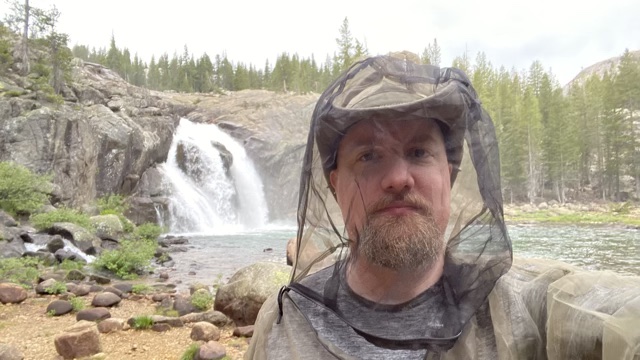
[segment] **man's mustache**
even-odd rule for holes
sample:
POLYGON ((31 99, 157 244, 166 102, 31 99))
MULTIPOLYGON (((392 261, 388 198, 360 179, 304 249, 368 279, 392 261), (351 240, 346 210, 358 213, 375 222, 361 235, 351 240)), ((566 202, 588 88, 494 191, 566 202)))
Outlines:
POLYGON ((406 206, 416 208, 416 211, 425 215, 431 214, 431 210, 429 204, 421 197, 415 194, 410 193, 406 194, 394 195, 390 194, 384 196, 368 207, 367 212, 368 215, 373 215, 391 206, 406 206))

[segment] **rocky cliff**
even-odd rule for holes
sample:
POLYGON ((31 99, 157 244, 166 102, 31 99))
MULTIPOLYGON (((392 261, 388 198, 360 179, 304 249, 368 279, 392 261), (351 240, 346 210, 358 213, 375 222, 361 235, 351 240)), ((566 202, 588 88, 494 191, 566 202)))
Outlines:
POLYGON ((57 102, 44 98, 41 92, 32 91, 34 80, 18 76, 10 70, 0 75, 0 161, 14 161, 39 174, 50 174, 56 186, 53 195, 54 201, 77 207, 92 204, 97 197, 109 194, 126 195, 133 206, 129 215, 139 223, 156 219, 156 207, 166 205, 166 199, 162 198, 160 179, 156 166, 165 161, 179 120, 184 117, 196 122, 214 123, 244 144, 262 177, 272 219, 292 217, 296 202, 300 164, 310 116, 317 95, 288 95, 256 90, 225 94, 186 94, 155 92, 133 86, 105 67, 75 59, 73 65, 73 76, 57 102))

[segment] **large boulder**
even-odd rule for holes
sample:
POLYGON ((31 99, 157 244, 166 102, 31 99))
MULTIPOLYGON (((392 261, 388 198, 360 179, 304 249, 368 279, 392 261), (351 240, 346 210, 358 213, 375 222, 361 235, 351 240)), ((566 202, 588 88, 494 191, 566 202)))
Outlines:
POLYGON ((23 360, 24 356, 17 346, 10 344, 1 344, 0 342, 0 359, 3 360, 23 360))
POLYGON ((125 234, 124 227, 118 216, 113 214, 107 215, 100 215, 91 217, 90 219, 96 230, 96 236, 103 240, 108 240, 117 241, 125 234))
POLYGON ((101 245, 101 239, 88 230, 76 224, 63 222, 61 223, 54 223, 47 231, 48 233, 53 235, 57 234, 69 240, 83 252, 89 255, 95 255, 100 251, 101 245))
POLYGON ((55 337, 54 342, 56 350, 64 359, 70 359, 86 357, 99 353, 102 351, 99 334, 96 324, 88 321, 82 320, 65 330, 65 332, 55 337))
POLYGON ((277 292, 284 285, 288 282, 291 270, 291 267, 280 264, 268 262, 256 263, 241 269, 233 275, 227 284, 219 287, 215 298, 214 309, 222 312, 234 321, 237 326, 244 326, 254 324, 258 313, 262 305, 267 298, 277 292))

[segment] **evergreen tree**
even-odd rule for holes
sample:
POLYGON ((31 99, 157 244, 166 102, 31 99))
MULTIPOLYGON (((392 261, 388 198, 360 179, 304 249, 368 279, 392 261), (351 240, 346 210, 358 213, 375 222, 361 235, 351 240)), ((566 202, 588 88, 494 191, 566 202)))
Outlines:
POLYGON ((122 76, 121 61, 122 54, 118 48, 117 48, 114 35, 112 34, 109 51, 108 51, 105 65, 110 69, 116 72, 122 76))
POLYGON ((339 37, 335 39, 338 46, 338 52, 336 60, 340 72, 346 70, 353 62, 353 55, 355 48, 352 36, 349 27, 349 22, 347 17, 345 17, 339 31, 339 37))
POLYGON ((426 64, 430 64, 440 66, 441 60, 441 49, 435 37, 433 43, 429 43, 427 47, 424 50, 421 58, 422 62, 426 64))

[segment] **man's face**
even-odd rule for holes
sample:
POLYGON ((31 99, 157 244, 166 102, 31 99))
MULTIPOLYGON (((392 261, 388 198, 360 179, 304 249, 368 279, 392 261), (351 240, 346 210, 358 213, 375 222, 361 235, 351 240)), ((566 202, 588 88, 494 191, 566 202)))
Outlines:
POLYGON ((330 173, 330 182, 336 192, 337 199, 343 215, 349 236, 355 243, 356 256, 363 256, 371 263, 396 270, 404 269, 413 270, 430 265, 443 253, 445 246, 443 236, 449 218, 450 208, 450 179, 451 167, 448 163, 442 133, 434 120, 363 120, 350 128, 340 143, 337 159, 337 168, 330 173))

